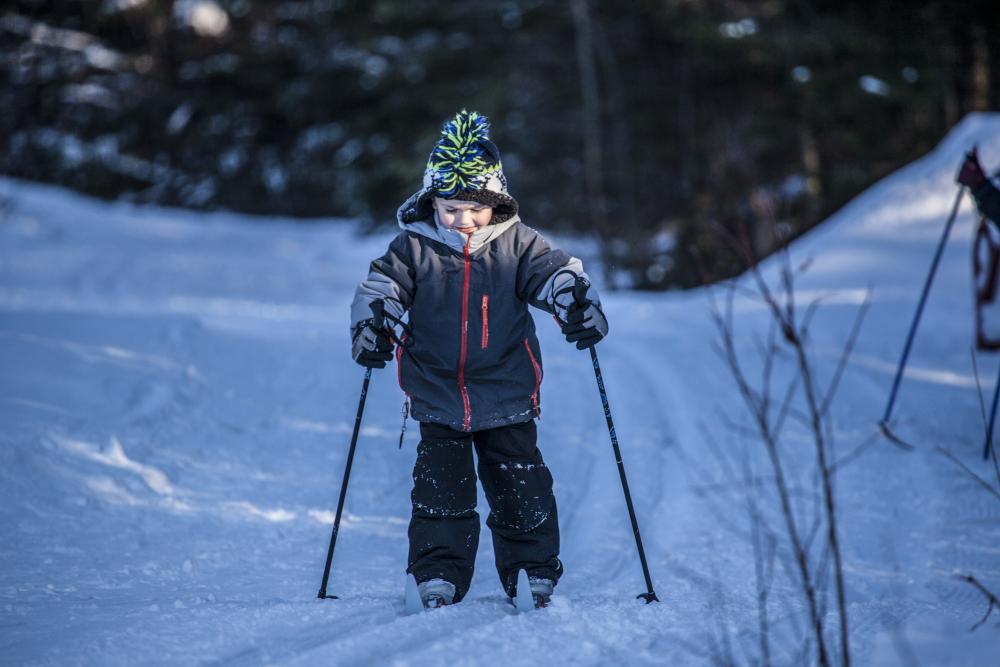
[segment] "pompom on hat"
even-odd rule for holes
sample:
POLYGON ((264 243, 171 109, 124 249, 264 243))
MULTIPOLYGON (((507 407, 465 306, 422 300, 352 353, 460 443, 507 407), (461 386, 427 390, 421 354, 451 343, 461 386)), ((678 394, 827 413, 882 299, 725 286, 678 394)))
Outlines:
POLYGON ((489 122, 486 117, 463 109, 442 126, 441 134, 430 155, 424 172, 422 189, 410 197, 399 210, 399 221, 406 223, 431 218, 433 214, 432 199, 436 197, 479 202, 494 208, 492 223, 505 222, 517 214, 518 204, 508 193, 499 150, 489 137, 489 122))

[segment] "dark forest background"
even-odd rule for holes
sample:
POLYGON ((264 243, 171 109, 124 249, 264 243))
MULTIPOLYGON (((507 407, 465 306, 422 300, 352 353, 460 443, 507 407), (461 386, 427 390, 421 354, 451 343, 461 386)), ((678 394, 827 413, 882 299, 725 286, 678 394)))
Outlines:
POLYGON ((422 169, 441 123, 463 106, 490 116, 510 186, 528 225, 591 234, 600 240, 613 283, 642 288, 688 287, 730 276, 741 267, 719 229, 746 229, 761 256, 811 227, 874 181, 927 151, 967 112, 1000 108, 1000 1, 849 0, 471 1, 463 2, 314 0, 259 2, 244 0, 7 1, 0 20, 0 173, 65 185, 98 196, 198 208, 299 216, 352 216, 372 225, 393 224, 395 207, 420 184, 422 169))

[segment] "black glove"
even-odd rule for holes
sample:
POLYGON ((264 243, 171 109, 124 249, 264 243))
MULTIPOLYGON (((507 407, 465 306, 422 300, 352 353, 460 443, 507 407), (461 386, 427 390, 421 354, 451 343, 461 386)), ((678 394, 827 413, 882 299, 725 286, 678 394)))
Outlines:
POLYGON ((388 361, 392 359, 394 347, 389 332, 384 328, 375 326, 374 319, 368 319, 358 323, 355 327, 352 339, 352 356, 357 363, 368 368, 384 368, 388 361))
POLYGON ((974 190, 985 181, 987 177, 983 170, 978 157, 977 148, 973 148, 966 156, 959 173, 956 178, 957 182, 974 190))
POLYGON ((584 297, 581 299, 575 298, 573 303, 567 308, 564 322, 560 322, 562 331, 568 342, 575 342, 577 349, 586 349, 592 347, 608 334, 608 322, 600 307, 592 301, 584 297))

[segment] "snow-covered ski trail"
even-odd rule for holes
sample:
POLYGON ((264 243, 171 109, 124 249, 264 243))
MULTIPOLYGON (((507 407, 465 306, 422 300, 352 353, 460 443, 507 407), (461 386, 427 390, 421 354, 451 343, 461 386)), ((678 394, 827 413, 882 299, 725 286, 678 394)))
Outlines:
MULTIPOLYGON (((396 448, 402 399, 392 368, 374 373, 328 590, 341 600, 316 599, 363 372, 349 359, 346 315, 353 288, 389 237, 358 237, 350 223, 309 225, 96 202, 55 188, 0 178, 0 195, 12 203, 0 229, 0 527, 8 538, 0 547, 0 662, 16 664, 422 664, 462 660, 467 664, 705 664, 728 645, 735 656, 753 655, 757 626, 752 557, 739 495, 716 493, 731 473, 715 459, 708 435, 723 447, 740 445, 719 418, 743 419, 730 379, 709 346, 713 333, 705 290, 681 294, 602 293, 612 332, 598 350, 659 605, 634 599, 645 588, 589 357, 566 343, 548 317, 536 317, 546 369, 538 444, 554 476, 566 573, 544 613, 516 614, 500 587, 485 526, 472 587, 463 603, 424 614, 402 615, 406 537, 416 430, 411 426, 402 452, 396 448)), ((961 210, 925 315, 897 407, 897 430, 915 439, 920 451, 905 455, 882 442, 870 447, 838 478, 853 646, 857 664, 894 664, 900 640, 937 665, 968 664, 1000 652, 993 627, 967 633, 986 608, 975 591, 951 577, 956 568, 1000 589, 998 505, 932 448, 939 443, 969 465, 978 460, 982 433, 970 363, 969 238, 974 217, 966 204, 961 210)), ((968 118, 933 153, 878 184, 792 248, 796 258, 816 258, 799 285, 802 301, 837 290, 818 315, 812 350, 821 377, 829 377, 852 315, 870 282, 876 297, 836 406, 837 453, 865 439, 878 419, 922 276, 954 192, 951 181, 962 150, 977 141, 984 155, 1000 155, 1000 118, 986 115, 968 118)), ((776 648, 801 619, 795 590, 780 578, 772 594, 776 648)), ((759 304, 741 298, 736 305, 741 325, 752 329, 765 323, 759 304)), ((987 392, 998 362, 986 355, 979 364, 987 392)))

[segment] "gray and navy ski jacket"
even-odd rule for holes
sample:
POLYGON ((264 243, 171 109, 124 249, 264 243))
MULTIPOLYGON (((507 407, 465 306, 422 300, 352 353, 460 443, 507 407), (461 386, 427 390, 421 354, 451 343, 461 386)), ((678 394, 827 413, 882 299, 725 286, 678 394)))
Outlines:
MULTIPOLYGON (((382 299, 387 313, 401 319, 408 312, 408 332, 396 351, 398 381, 411 402, 411 413, 418 421, 439 423, 460 431, 477 431, 530 420, 540 415, 540 387, 543 376, 542 359, 529 304, 562 317, 573 296, 561 291, 572 285, 577 275, 585 276, 581 261, 549 245, 542 236, 522 223, 517 215, 467 235, 438 225, 433 217, 414 221, 416 194, 400 208, 396 218, 402 230, 392 241, 386 253, 371 263, 368 277, 358 287, 352 305, 352 327, 371 317, 370 303, 382 299)), ((597 302, 593 288, 587 296, 597 302)))

